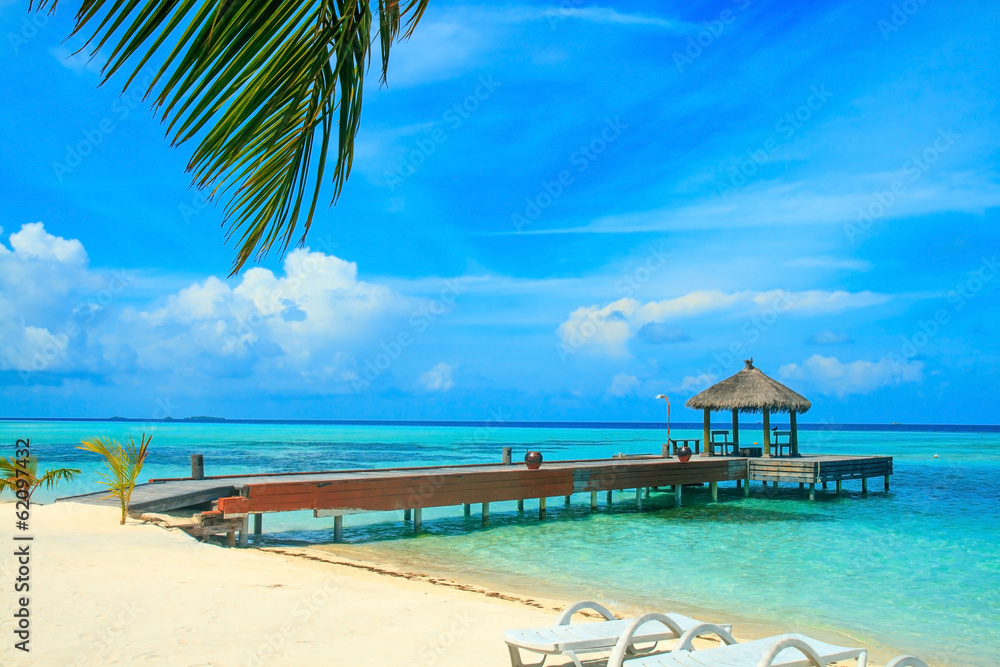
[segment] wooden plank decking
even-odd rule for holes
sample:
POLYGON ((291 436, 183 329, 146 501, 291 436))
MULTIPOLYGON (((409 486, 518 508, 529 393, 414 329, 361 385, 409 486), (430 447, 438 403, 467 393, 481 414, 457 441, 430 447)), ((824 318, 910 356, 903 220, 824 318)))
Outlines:
MULTIPOLYGON (((201 480, 185 479, 155 480, 136 486, 132 496, 132 508, 137 511, 168 511, 229 496, 242 496, 249 499, 251 513, 301 510, 358 509, 373 511, 407 509, 570 495, 574 493, 740 480, 746 477, 746 459, 729 457, 695 458, 686 463, 658 457, 551 462, 532 472, 521 465, 492 464, 451 466, 210 477, 201 480)), ((114 504, 100 494, 88 494, 60 500, 98 504, 114 504)))
MULTIPOLYGON (((709 483, 712 501, 718 500, 718 482, 735 481, 749 495, 749 481, 797 483, 810 486, 810 499, 815 497, 815 484, 836 481, 838 493, 843 480, 860 479, 865 493, 869 477, 884 477, 887 492, 892 471, 892 457, 812 456, 781 458, 752 458, 725 456, 699 456, 687 462, 652 455, 626 458, 546 462, 539 470, 529 470, 522 465, 486 464, 243 475, 153 480, 135 487, 130 508, 136 513, 161 512, 213 504, 220 519, 241 519, 240 544, 247 544, 248 516, 255 515, 255 533, 259 534, 263 513, 310 510, 317 516, 335 516, 335 541, 341 540, 343 515, 358 511, 404 511, 404 520, 412 520, 414 530, 420 532, 422 508, 464 505, 467 517, 471 504, 481 504, 483 523, 488 523, 490 502, 517 501, 520 510, 525 499, 538 499, 540 517, 545 515, 546 498, 562 496, 568 501, 573 494, 589 492, 591 509, 597 509, 597 492, 607 492, 610 504, 612 490, 636 489, 636 507, 641 510, 643 493, 653 487, 672 487, 678 507, 684 486, 709 483)), ((102 493, 93 493, 59 500, 96 504, 115 504, 102 493)), ((234 532, 229 525, 229 542, 233 544, 234 532)))
POLYGON ((882 477, 886 477, 893 474, 893 457, 876 456, 856 457, 821 455, 783 458, 748 458, 749 478, 754 481, 764 481, 813 483, 882 477))

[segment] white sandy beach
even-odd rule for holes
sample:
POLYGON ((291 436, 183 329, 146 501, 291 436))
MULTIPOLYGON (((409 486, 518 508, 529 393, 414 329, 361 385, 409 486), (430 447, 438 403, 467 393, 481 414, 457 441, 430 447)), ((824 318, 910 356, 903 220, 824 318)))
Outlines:
MULTIPOLYGON (((356 566, 347 567, 290 555, 268 551, 231 549, 199 543, 183 533, 132 520, 120 527, 114 508, 62 503, 31 508, 31 651, 27 655, 13 648, 13 622, 7 613, 0 627, 4 639, 0 663, 7 665, 96 665, 119 664, 224 665, 379 665, 428 666, 510 665, 502 635, 504 629, 549 625, 566 601, 527 599, 425 577, 392 576, 356 566)), ((12 557, 0 560, 0 571, 6 583, 14 580, 12 557)), ((3 608, 14 609, 11 586, 4 582, 3 608)), ((10 546, 12 520, 3 522, 0 537, 10 546)))

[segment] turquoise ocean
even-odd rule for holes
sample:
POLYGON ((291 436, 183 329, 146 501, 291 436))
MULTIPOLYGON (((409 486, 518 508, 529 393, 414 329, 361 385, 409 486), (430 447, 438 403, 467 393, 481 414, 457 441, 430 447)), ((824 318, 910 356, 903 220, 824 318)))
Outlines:
MULTIPOLYGON (((460 507, 424 510, 424 533, 415 537, 396 511, 345 517, 345 542, 336 552, 534 596, 597 599, 630 609, 676 610, 714 620, 731 620, 744 635, 793 630, 872 647, 874 660, 902 651, 921 655, 933 665, 1000 665, 1000 427, 806 427, 799 435, 802 453, 880 454, 896 458, 891 493, 883 494, 881 480, 872 480, 871 493, 862 498, 859 482, 847 482, 842 496, 820 493, 812 503, 793 484, 767 495, 757 483, 748 499, 731 484, 720 485, 720 503, 711 504, 707 489, 686 489, 684 508, 674 509, 672 495, 654 493, 641 513, 635 511, 634 493, 617 493, 609 509, 601 493, 599 512, 589 511, 589 494, 576 496, 569 506, 550 498, 546 520, 540 523, 533 500, 520 515, 514 503, 492 503, 490 527, 482 528, 477 512, 465 519, 460 507)), ((35 494, 37 502, 98 490, 99 461, 74 447, 85 437, 153 434, 153 444, 142 478, 188 476, 190 453, 203 453, 207 475, 428 465, 499 461, 503 446, 511 446, 517 459, 529 449, 540 449, 548 461, 659 452, 664 428, 652 425, 577 424, 559 425, 416 424, 63 421, 0 421, 1 440, 12 455, 16 438, 28 438, 43 467, 76 467, 84 472, 77 481, 35 494)), ((332 544, 333 521, 301 512, 266 516, 260 546, 332 544)), ((673 426, 671 437, 700 437, 700 428, 673 426)), ((741 442, 760 440, 759 431, 744 424, 741 442)))

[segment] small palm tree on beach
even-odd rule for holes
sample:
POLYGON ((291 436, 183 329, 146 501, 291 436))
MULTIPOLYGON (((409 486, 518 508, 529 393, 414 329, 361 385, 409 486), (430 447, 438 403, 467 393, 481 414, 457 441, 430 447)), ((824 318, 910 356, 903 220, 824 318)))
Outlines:
POLYGON ((99 473, 103 480, 101 484, 109 488, 108 496, 119 499, 121 510, 121 526, 126 523, 132 493, 147 455, 152 436, 142 434, 140 445, 136 446, 131 435, 125 445, 116 440, 108 438, 93 438, 85 441, 76 448, 98 454, 103 457, 109 474, 99 473))
MULTIPOLYGON (((119 71, 127 75, 122 91, 139 78, 166 126, 173 147, 198 137, 198 144, 187 165, 195 186, 212 198, 229 190, 224 216, 229 238, 236 236, 239 247, 231 272, 235 275, 251 255, 261 260, 275 244, 282 253, 294 239, 297 225, 302 220, 301 244, 311 226, 324 178, 331 141, 336 143, 332 168, 332 204, 337 200, 351 168, 362 103, 363 84, 376 35, 380 42, 383 84, 386 80, 390 48, 396 41, 410 36, 430 0, 223 0, 152 0, 147 3, 82 0, 71 36, 91 32, 81 50, 105 61, 102 67, 103 83, 119 71), (378 22, 373 30, 373 4, 378 22)), ((38 0, 30 9, 54 11, 59 0, 38 0)))
POLYGON ((0 456, 0 493, 7 490, 16 495, 18 491, 22 489, 26 492, 26 497, 20 498, 30 503, 32 495, 40 486, 44 485, 46 489, 52 488, 62 481, 71 481, 82 472, 78 469, 64 468, 46 470, 40 478, 37 474, 38 466, 38 458, 33 456, 26 459, 10 459, 0 456), (17 484, 19 480, 23 481, 21 485, 17 484))

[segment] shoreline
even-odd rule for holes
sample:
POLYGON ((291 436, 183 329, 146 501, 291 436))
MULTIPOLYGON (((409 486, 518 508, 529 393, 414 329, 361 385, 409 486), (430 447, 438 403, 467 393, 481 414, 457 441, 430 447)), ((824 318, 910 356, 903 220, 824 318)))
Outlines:
MULTIPOLYGON (((731 623, 735 629, 733 635, 740 641, 793 632, 799 632, 833 644, 866 647, 869 652, 869 667, 876 667, 910 651, 856 636, 847 628, 802 623, 800 618, 791 623, 772 619, 764 620, 675 600, 666 600, 659 606, 634 602, 624 599, 610 599, 584 591, 564 589, 540 581, 525 581, 520 586, 502 582, 483 574, 467 571, 459 572, 445 564, 428 560, 413 563, 380 553, 380 561, 372 558, 376 549, 363 547, 362 553, 356 556, 345 552, 353 550, 352 546, 326 544, 301 547, 264 547, 260 549, 326 563, 335 566, 362 569, 381 575, 416 580, 547 610, 551 620, 569 604, 582 599, 592 599, 605 606, 619 618, 634 617, 647 612, 676 612, 707 622, 731 623)), ((933 667, 966 667, 958 663, 943 663, 936 659, 933 667)))
MULTIPOLYGON (((433 568, 410 568, 396 563, 352 558, 316 547, 268 547, 241 550, 200 543, 181 531, 133 519, 120 527, 117 508, 61 503, 32 507, 31 654, 20 655, 8 642, 0 652, 4 664, 61 664, 78 666, 146 662, 159 664, 244 665, 248 666, 327 663, 360 665, 397 664, 418 667, 473 665, 510 665, 502 631, 522 627, 547 627, 572 598, 514 592, 505 587, 436 573, 433 568)), ((722 613, 702 619, 732 621, 741 640, 763 635, 752 624, 722 613)), ((636 611, 612 602, 608 605, 619 617, 636 611)), ((11 619, 2 620, 0 632, 13 632, 11 619)), ((0 569, 10 579, 8 558, 0 569)), ((1 523, 0 537, 11 528, 1 523)))

